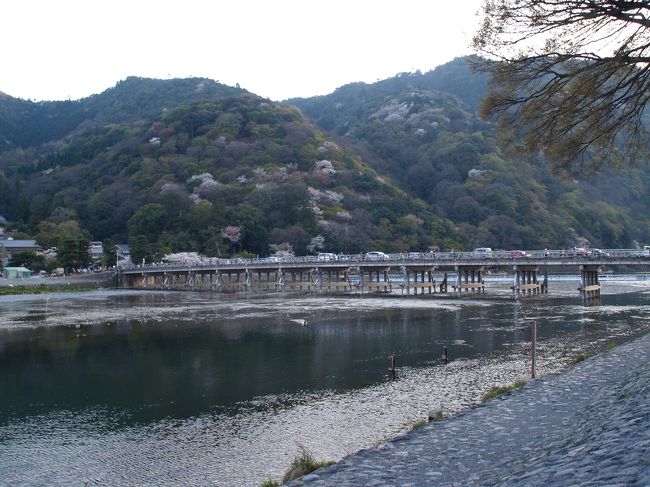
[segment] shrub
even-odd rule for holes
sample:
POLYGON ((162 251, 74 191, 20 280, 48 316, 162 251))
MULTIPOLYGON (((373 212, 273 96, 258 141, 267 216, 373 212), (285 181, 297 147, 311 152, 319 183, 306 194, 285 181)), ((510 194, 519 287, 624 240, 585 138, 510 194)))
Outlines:
POLYGON ((287 471, 282 479, 282 484, 310 473, 321 468, 334 464, 336 462, 330 461, 323 461, 317 462, 313 457, 310 452, 306 450, 303 446, 300 446, 300 454, 291 462, 291 466, 287 471))
POLYGON ((515 389, 519 388, 526 384, 526 382, 522 380, 518 380, 513 384, 506 386, 500 386, 494 387, 484 394, 482 398, 482 402, 486 402, 486 401, 503 394, 510 392, 515 389))
POLYGON ((573 363, 575 364, 581 362, 585 360, 591 356, 592 355, 587 353, 583 353, 578 355, 573 359, 573 363))
POLYGON ((412 424, 410 427, 410 431, 414 431, 422 428, 427 425, 427 420, 425 419, 420 419, 412 424))

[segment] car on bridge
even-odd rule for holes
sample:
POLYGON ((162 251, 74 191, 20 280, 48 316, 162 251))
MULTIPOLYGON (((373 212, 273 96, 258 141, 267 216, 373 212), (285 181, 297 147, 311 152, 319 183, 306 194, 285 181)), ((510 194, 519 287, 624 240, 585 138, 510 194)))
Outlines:
POLYGON ((520 250, 513 250, 508 253, 510 258, 514 259, 527 258, 531 258, 531 254, 527 252, 520 250))
POLYGON ((332 253, 328 253, 320 252, 322 253, 318 253, 317 258, 318 261, 334 261, 338 260, 338 258, 336 254, 332 253))
POLYGON ((594 257, 610 257, 610 255, 608 252, 595 248, 593 249, 591 249, 591 256, 594 257))
POLYGON ((389 256, 383 252, 377 251, 370 251, 365 254, 365 260, 372 261, 377 261, 388 260, 389 256))
POLYGON ((589 257, 592 255, 590 251, 584 248, 578 247, 573 247, 570 249, 566 250, 562 251, 561 257, 589 257))
POLYGON ((472 257, 484 258, 488 258, 492 257, 492 249, 488 247, 481 247, 479 248, 475 248, 472 252, 472 257))

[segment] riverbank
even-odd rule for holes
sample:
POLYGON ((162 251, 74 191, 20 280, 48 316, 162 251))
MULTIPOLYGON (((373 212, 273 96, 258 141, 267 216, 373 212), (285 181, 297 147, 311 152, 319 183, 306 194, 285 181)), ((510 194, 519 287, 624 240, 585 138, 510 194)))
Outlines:
POLYGON ((80 274, 76 275, 57 277, 32 277, 24 279, 16 279, 0 278, 0 296, 30 294, 43 294, 55 292, 81 292, 107 288, 116 286, 116 282, 114 278, 114 272, 104 272, 100 273, 80 274))
POLYGON ((524 387, 399 438, 349 456, 337 464, 291 482, 290 486, 445 485, 630 485, 650 485, 650 333, 642 337, 581 362, 560 373, 530 382, 524 387))
POLYGON ((221 294, 132 290, 114 290, 0 297, 0 477, 10 485, 32 485, 35 477, 48 484, 75 485, 79 483, 151 485, 158 484, 258 486, 265 478, 279 479, 303 445, 318 460, 337 460, 401 435, 439 406, 448 418, 478 404, 486 391, 528 377, 530 369, 530 323, 534 318, 538 326, 538 373, 541 378, 569 366, 579 356, 592 354, 650 333, 650 297, 646 282, 607 283, 607 291, 620 288, 621 294, 605 295, 600 306, 586 306, 577 298, 575 281, 565 281, 552 287, 559 296, 524 299, 477 297, 451 298, 358 296, 221 294), (388 355, 396 356, 396 380, 386 374, 388 355), (443 346, 448 350, 448 365, 441 361, 443 346))

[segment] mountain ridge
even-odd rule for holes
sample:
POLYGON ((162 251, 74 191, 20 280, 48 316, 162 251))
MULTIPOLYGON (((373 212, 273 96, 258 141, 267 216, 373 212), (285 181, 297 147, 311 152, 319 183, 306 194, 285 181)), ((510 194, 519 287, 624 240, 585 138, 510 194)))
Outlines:
POLYGON ((406 73, 371 84, 352 83, 320 97, 274 102, 243 90, 202 78, 167 80, 130 77, 101 93, 75 102, 29 102, 0 95, 0 214, 11 220, 14 231, 54 244, 65 232, 86 238, 127 240, 150 259, 170 250, 197 250, 209 255, 244 251, 264 255, 286 243, 299 253, 317 250, 339 251, 456 249, 489 246, 496 248, 549 248, 579 244, 626 247, 649 239, 650 181, 640 169, 607 173, 596 179, 571 180, 551 174, 543 161, 535 158, 514 160, 501 153, 491 124, 475 114, 486 89, 486 76, 471 72, 471 58, 459 58, 428 73, 406 73), (240 227, 238 240, 223 236, 225 227, 240 227))

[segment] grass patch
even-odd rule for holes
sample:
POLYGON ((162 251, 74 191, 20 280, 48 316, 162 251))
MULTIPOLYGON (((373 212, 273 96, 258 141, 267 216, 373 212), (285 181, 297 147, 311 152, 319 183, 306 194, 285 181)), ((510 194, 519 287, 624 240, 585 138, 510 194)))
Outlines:
POLYGON ((44 284, 36 285, 22 285, 0 286, 0 296, 7 295, 41 294, 60 292, 78 292, 95 290, 100 289, 104 289, 108 287, 115 287, 115 285, 109 281, 104 282, 88 283, 44 284))
POLYGON ((282 478, 282 484, 310 473, 321 468, 334 464, 336 462, 330 461, 316 461, 313 457, 310 452, 306 450, 303 446, 300 446, 300 453, 291 463, 290 467, 282 478))
POLYGON ((410 425, 410 431, 414 431, 422 428, 426 426, 428 423, 426 419, 420 419, 410 425))
POLYGON ((261 483, 260 486, 261 487, 279 487, 280 484, 277 481, 273 480, 267 480, 261 483))
POLYGON ((579 363, 583 361, 592 356, 592 354, 587 353, 583 353, 578 355, 573 359, 572 363, 575 364, 579 363))
POLYGON ((523 380, 519 380, 514 383, 510 385, 506 386, 500 386, 494 387, 484 394, 482 398, 482 402, 485 402, 493 398, 512 391, 523 386, 527 383, 523 380))

